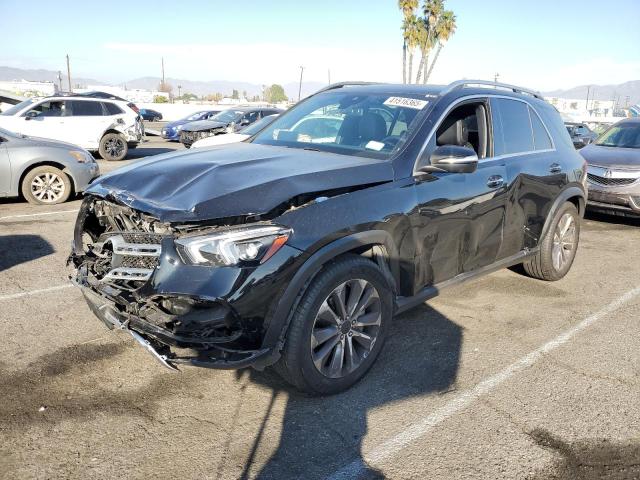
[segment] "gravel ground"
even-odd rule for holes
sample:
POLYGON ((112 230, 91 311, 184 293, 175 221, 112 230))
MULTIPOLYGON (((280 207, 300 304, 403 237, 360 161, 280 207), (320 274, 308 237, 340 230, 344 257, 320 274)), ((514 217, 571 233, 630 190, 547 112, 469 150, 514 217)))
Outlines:
MULTIPOLYGON (((253 371, 216 371, 186 367, 179 375, 163 369, 125 334, 109 332, 90 313, 79 292, 68 284, 65 262, 79 200, 52 207, 39 207, 16 201, 0 201, 0 325, 4 333, 0 351, 0 478, 164 478, 199 479, 274 478, 515 479, 640 478, 640 254, 640 221, 593 215, 584 221, 580 248, 572 271, 562 281, 545 284, 508 269, 444 292, 441 296, 395 319, 388 343, 371 372, 353 390, 327 398, 309 398, 291 390, 273 374, 253 371)), ((132 159, 115 164, 100 163, 104 171, 177 145, 154 139, 132 152, 132 159)))

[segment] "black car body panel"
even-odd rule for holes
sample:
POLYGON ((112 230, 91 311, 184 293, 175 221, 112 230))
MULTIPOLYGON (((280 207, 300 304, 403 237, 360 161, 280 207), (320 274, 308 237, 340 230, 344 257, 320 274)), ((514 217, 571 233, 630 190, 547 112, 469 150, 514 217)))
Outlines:
POLYGON ((538 98, 513 92, 471 87, 444 89, 439 87, 368 85, 350 87, 350 92, 381 92, 401 96, 411 91, 430 99, 402 147, 387 159, 364 157, 248 143, 191 152, 169 154, 131 165, 101 178, 88 191, 77 221, 71 262, 77 267, 76 283, 92 293, 85 296, 102 320, 143 333, 172 364, 188 363, 216 368, 263 367, 277 361, 284 342, 290 316, 308 283, 323 266, 345 252, 368 255, 378 263, 394 292, 397 311, 436 294, 443 286, 501 266, 515 264, 534 252, 555 211, 566 201, 574 202, 584 213, 586 175, 585 162, 575 150, 560 117, 550 105, 538 98), (128 290, 95 277, 83 246, 83 232, 90 231, 94 237, 105 236, 103 224, 116 217, 118 227, 134 227, 161 240, 161 253, 149 279, 128 290), (203 231, 223 232, 237 225, 280 225, 291 231, 285 245, 265 264, 215 267, 187 265, 175 244, 176 240, 203 231), (467 102, 486 117, 487 146, 475 172, 452 173, 422 168, 436 147, 436 128, 467 102), (516 100, 539 116, 549 136, 551 148, 540 148, 515 155, 496 155, 492 137, 504 127, 492 123, 496 99, 516 100), (173 347, 196 349, 197 355, 183 356, 173 352, 173 347))

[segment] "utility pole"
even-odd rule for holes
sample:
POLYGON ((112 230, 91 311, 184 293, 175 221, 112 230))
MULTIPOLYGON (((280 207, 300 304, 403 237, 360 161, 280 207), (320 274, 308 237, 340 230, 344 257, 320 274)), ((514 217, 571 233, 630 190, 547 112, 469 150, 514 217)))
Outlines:
POLYGON ((587 110, 588 112, 589 97, 591 87, 590 84, 587 88, 587 92, 586 101, 585 110, 587 110))
POLYGON ((164 64, 164 60, 162 56, 161 58, 161 75, 162 79, 161 82, 163 89, 165 86, 165 79, 164 64))
POLYGON ((500 76, 500 74, 496 72, 494 75, 494 83, 498 83, 498 80, 500 76))
POLYGON ((303 76, 304 66, 300 66, 300 74, 299 89, 298 102, 300 101, 301 97, 301 90, 302 80, 303 76))
POLYGON ((330 69, 328 69, 328 84, 331 85, 331 76, 330 69))
POLYGON ((70 71, 70 63, 69 56, 67 53, 66 58, 67 71, 68 79, 68 84, 69 92, 72 92, 72 83, 70 71))
POLYGON ((182 86, 180 85, 177 86, 178 90, 178 96, 180 99, 181 95, 181 90, 182 86))

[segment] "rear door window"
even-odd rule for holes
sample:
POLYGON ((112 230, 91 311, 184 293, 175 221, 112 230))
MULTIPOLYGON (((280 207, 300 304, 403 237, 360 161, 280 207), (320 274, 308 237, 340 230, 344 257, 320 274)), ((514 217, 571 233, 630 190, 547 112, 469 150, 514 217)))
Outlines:
MULTIPOLYGON (((101 102, 86 101, 80 100, 72 100, 69 102, 71 105, 71 116, 103 116, 103 112, 101 102)), ((67 117, 69 114, 67 111, 67 117)))
POLYGON ((492 118, 494 134, 494 156, 530 152, 534 150, 534 141, 528 105, 523 102, 515 100, 499 98, 492 98, 492 118))

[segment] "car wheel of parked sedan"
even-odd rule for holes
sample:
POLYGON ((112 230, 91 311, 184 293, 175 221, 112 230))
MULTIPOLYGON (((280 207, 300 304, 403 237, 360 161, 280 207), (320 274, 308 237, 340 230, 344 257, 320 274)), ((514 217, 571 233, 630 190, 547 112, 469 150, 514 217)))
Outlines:
POLYGON ((522 265, 529 276, 540 279, 550 281, 558 280, 564 277, 570 269, 574 260, 578 246, 580 230, 580 216, 576 207, 571 203, 567 202, 557 212, 547 232, 540 242, 540 250, 535 256, 522 265))
POLYGON ((21 189, 23 197, 31 204, 47 204, 51 205, 65 202, 72 193, 72 188, 70 178, 61 170, 52 166, 40 166, 29 171, 25 176, 22 182, 21 189))
POLYGON ((359 380, 370 368, 381 350, 392 319, 392 293, 384 276, 375 263, 368 259, 357 255, 345 255, 322 270, 309 286, 293 314, 282 357, 276 367, 279 374, 302 391, 314 394, 333 394, 347 389, 359 380))
POLYGON ((126 139, 122 135, 114 133, 108 133, 102 137, 99 146, 99 154, 104 160, 111 161, 119 161, 125 158, 128 152, 128 147, 126 139))

